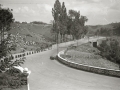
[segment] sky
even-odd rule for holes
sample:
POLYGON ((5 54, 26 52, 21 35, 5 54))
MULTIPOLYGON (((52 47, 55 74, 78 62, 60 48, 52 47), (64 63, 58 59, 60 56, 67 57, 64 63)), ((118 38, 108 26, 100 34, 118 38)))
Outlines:
MULTIPOLYGON (((67 9, 67 11, 71 9, 75 10, 80 11, 80 14, 87 17, 88 18, 88 22, 86 22, 86 25, 102 25, 114 22, 120 22, 120 0, 59 0, 61 3, 64 2, 67 9)), ((24 21, 28 22, 35 21, 42 21, 48 23, 50 23, 51 20, 53 20, 52 13, 53 12, 51 12, 55 2, 55 0, 0 0, 0 4, 4 5, 3 6, 14 10, 12 11, 15 19, 17 21, 23 22, 24 21)))

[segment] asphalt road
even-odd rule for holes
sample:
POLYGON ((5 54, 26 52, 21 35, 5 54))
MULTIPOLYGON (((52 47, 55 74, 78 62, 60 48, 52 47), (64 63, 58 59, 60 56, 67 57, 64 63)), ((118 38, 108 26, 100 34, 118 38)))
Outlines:
MULTIPOLYGON (((50 60, 49 57, 54 54, 57 53, 57 49, 53 49, 51 50, 46 51, 36 54, 32 54, 34 55, 27 56, 27 59, 23 67, 27 67, 31 72, 29 79, 29 82, 30 90, 120 90, 120 78, 113 77, 96 74, 79 70, 74 69, 66 66, 62 64, 55 60, 50 60)), ((59 52, 60 51, 64 49, 65 49, 62 45, 62 48, 59 48, 59 52)), ((82 41, 81 43, 83 43, 82 41)))

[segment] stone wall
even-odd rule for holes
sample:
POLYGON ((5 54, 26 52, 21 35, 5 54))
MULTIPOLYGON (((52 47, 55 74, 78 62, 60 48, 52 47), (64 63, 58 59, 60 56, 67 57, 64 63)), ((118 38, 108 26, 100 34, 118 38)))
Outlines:
POLYGON ((64 64, 71 67, 78 69, 87 71, 95 73, 102 74, 110 76, 120 77, 120 70, 116 70, 103 68, 92 66, 80 64, 73 62, 70 61, 61 57, 60 55, 65 53, 63 52, 65 51, 62 51, 58 53, 58 60, 64 64))

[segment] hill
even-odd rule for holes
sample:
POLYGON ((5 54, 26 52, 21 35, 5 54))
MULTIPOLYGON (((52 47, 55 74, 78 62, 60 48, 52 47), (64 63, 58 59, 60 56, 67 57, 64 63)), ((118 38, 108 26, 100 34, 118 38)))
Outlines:
POLYGON ((117 27, 120 26, 120 22, 118 23, 112 23, 105 25, 98 25, 92 26, 94 25, 90 25, 86 26, 88 27, 88 33, 89 31, 88 35, 94 35, 94 34, 96 31, 101 29, 101 28, 105 29, 105 28, 109 30, 112 30, 117 27))
MULTIPOLYGON (((45 24, 33 23, 20 23, 16 22, 12 24, 12 27, 10 31, 8 32, 11 33, 13 35, 17 43, 17 51, 12 52, 14 53, 18 52, 22 52, 21 51, 23 48, 27 50, 32 50, 33 48, 33 50, 38 48, 45 47, 47 45, 54 43, 54 41, 52 40, 54 40, 52 35, 51 32, 52 25, 47 24, 43 23, 45 24)), ((94 36, 96 31, 101 29, 102 28, 107 28, 109 30, 114 29, 116 27, 120 26, 120 23, 110 23, 112 24, 102 25, 96 25, 94 26, 90 25, 86 26, 88 27, 88 31, 87 35, 90 36, 94 36)), ((66 39, 67 37, 67 41, 69 39, 67 35, 66 39)))
POLYGON ((10 31, 8 32, 14 37, 16 42, 17 42, 17 51, 15 51, 12 53, 21 52, 22 47, 23 48, 26 48, 26 50, 30 50, 33 49, 33 50, 38 48, 38 47, 40 48, 41 46, 44 47, 47 45, 52 44, 53 42, 50 31, 51 30, 51 26, 46 24, 41 24, 25 23, 14 23, 10 26, 12 26, 10 31))

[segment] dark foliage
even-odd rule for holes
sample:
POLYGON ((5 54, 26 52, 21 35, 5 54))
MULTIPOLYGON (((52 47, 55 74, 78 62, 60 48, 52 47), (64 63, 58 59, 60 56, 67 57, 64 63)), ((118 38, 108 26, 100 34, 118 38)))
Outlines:
POLYGON ((117 40, 113 39, 106 39, 108 40, 103 40, 99 47, 97 48, 101 51, 100 55, 105 58, 106 58, 111 61, 116 63, 120 64, 120 49, 119 42, 117 40))
POLYGON ((28 34, 25 36, 32 37, 32 35, 28 34))
POLYGON ((29 23, 36 24, 48 24, 41 21, 34 21, 29 23))
POLYGON ((109 36, 113 35, 113 30, 111 29, 105 28, 102 28, 98 29, 95 33, 95 35, 100 36, 109 36))
POLYGON ((14 20, 13 17, 12 11, 9 9, 5 9, 1 7, 0 8, 0 29, 1 33, 0 34, 1 38, 0 39, 1 39, 0 46, 0 71, 3 72, 1 71, 6 71, 6 68, 10 68, 14 66, 20 65, 22 65, 20 64, 24 62, 24 58, 17 60, 14 62, 13 61, 13 57, 11 53, 11 50, 15 50, 16 46, 16 43, 12 42, 12 40, 11 35, 7 32, 9 31, 11 27, 11 22, 12 24, 14 20))
POLYGON ((119 36, 120 34, 120 26, 116 26, 116 28, 115 26, 113 30, 114 32, 113 31, 114 34, 115 35, 119 36))
POLYGON ((60 0, 56 0, 53 8, 52 9, 52 14, 54 19, 52 23, 53 26, 51 30, 51 33, 54 34, 55 41, 58 43, 59 42, 66 42, 67 40, 68 39, 64 37, 67 35, 71 35, 73 39, 79 39, 87 33, 87 28, 85 26, 85 22, 87 22, 87 20, 88 20, 86 16, 82 16, 80 15, 80 11, 70 10, 69 10, 68 14, 67 11, 64 1, 62 4, 58 1, 60 0))

